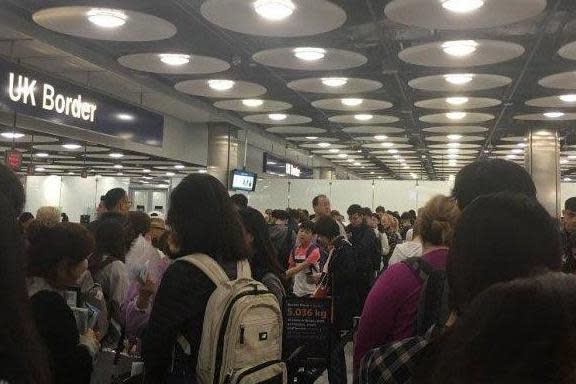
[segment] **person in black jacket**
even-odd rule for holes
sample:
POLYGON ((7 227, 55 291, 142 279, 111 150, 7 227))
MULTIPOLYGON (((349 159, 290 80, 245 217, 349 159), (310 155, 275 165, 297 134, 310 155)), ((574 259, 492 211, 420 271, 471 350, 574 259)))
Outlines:
POLYGON ((358 259, 358 266, 361 276, 358 282, 361 298, 362 305, 370 290, 375 277, 379 270, 381 258, 381 249, 378 243, 378 240, 373 230, 368 226, 366 222, 364 209, 358 205, 353 205, 348 208, 347 213, 349 217, 350 224, 348 228, 350 242, 356 250, 358 259))
POLYGON ((359 316, 361 309, 361 292, 359 292, 359 280, 362 276, 358 269, 358 263, 356 251, 350 242, 340 234, 339 225, 330 217, 322 217, 316 222, 314 231, 317 236, 317 243, 329 252, 329 257, 324 267, 321 283, 326 286, 329 296, 333 298, 333 346, 328 373, 330 384, 345 384, 347 380, 346 365, 344 350, 345 343, 340 339, 343 332, 352 330, 354 317, 359 316))
MULTIPOLYGON (((202 271, 193 265, 185 262, 174 262, 166 271, 159 286, 153 306, 148 326, 143 338, 142 351, 145 368, 145 383, 160 384, 167 382, 195 382, 197 361, 202 336, 204 316, 208 301, 216 286, 202 271), (190 346, 190 350, 185 353, 177 339, 181 335, 190 346)), ((225 188, 213 175, 193 174, 186 177, 172 192, 167 219, 167 223, 172 231, 168 240, 170 251, 170 257, 177 259, 181 257, 198 253, 207 255, 217 261, 231 279, 235 279, 237 262, 249 257, 240 216, 225 188)))
POLYGON ((27 285, 36 326, 48 350, 55 384, 89 384, 92 371, 92 358, 100 347, 93 330, 87 329, 81 336, 73 312, 67 303, 65 292, 67 288, 76 286, 79 279, 88 268, 87 258, 94 248, 94 241, 88 231, 80 224, 60 223, 50 227, 35 222, 29 227, 28 274, 27 285))

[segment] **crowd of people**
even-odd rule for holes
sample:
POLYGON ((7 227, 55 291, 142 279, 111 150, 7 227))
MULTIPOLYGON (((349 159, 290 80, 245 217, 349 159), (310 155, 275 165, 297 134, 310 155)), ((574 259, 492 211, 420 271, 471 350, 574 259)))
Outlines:
MULTIPOLYGON (((354 332, 353 379, 359 383, 573 383, 575 379, 576 286, 576 197, 566 201, 561 223, 551 217, 536 199, 536 189, 530 176, 521 166, 502 160, 486 160, 469 164, 457 174, 452 196, 435 196, 420 209, 399 213, 379 206, 375 210, 352 204, 344 216, 333 210, 328 196, 320 195, 311 200, 312 213, 304 209, 271 209, 262 213, 251 207, 245 195, 229 195, 227 189, 213 176, 197 174, 187 176, 172 192, 166 218, 133 211, 126 190, 112 188, 100 200, 97 219, 88 225, 72 223, 54 207, 42 207, 35 215, 22 211, 26 200, 21 182, 8 168, 0 165, 0 306, 0 383, 91 383, 97 370, 111 367, 99 365, 99 357, 107 350, 141 358, 144 368, 139 383, 205 383, 197 378, 206 377, 204 340, 212 325, 204 323, 215 298, 235 288, 227 282, 221 284, 195 262, 181 262, 193 255, 207 255, 223 282, 247 279, 247 264, 255 294, 272 294, 279 308, 291 297, 332 300, 331 350, 326 362, 330 384, 347 383, 344 334, 354 332)), ((239 343, 252 336, 249 324, 240 324, 239 343)), ((226 357, 220 344, 212 346, 220 364, 226 357)), ((255 336, 263 343, 274 336, 263 331, 255 336)))

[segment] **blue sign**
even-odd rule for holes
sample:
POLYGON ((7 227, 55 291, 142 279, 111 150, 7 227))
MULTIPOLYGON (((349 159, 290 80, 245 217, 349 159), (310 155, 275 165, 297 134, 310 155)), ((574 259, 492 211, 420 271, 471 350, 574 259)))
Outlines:
POLYGON ((30 70, 8 61, 0 59, 0 108, 14 112, 24 114, 54 123, 88 130, 116 137, 138 143, 156 146, 162 146, 164 120, 163 116, 149 111, 108 97, 45 74, 30 70))

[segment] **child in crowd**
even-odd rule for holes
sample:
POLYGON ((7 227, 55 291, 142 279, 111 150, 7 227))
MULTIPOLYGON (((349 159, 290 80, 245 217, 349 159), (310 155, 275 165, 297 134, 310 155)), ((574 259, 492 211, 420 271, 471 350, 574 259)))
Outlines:
POLYGON ((313 295, 316 290, 316 281, 318 280, 320 268, 319 266, 320 256, 320 251, 318 247, 314 242, 314 223, 307 221, 301 224, 297 236, 297 243, 290 255, 289 260, 289 268, 286 274, 288 278, 294 278, 293 294, 299 297, 305 297, 313 295))

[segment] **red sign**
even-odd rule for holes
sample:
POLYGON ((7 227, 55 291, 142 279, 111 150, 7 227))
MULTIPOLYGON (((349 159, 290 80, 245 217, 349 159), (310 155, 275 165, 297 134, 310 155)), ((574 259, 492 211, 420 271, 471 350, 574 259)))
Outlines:
POLYGON ((15 171, 19 171, 21 167, 22 163, 22 153, 16 150, 8 150, 10 151, 6 151, 5 160, 5 164, 13 170, 15 171))

